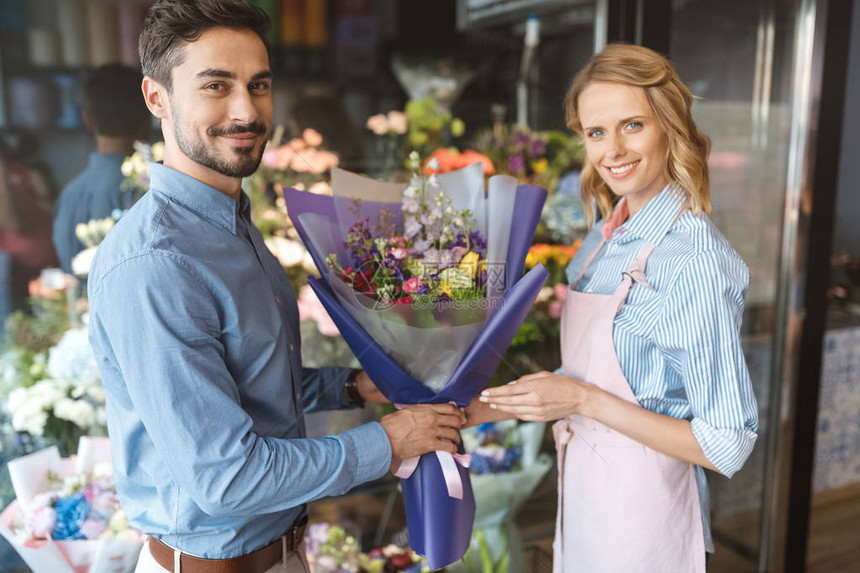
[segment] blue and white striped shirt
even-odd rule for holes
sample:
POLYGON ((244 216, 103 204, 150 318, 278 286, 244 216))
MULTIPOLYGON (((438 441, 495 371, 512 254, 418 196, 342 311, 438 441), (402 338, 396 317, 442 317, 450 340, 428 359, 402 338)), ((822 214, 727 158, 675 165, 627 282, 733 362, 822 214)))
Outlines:
MULTIPOLYGON (((676 418, 690 420, 692 431, 710 462, 726 476, 731 477, 749 457, 757 437, 758 417, 756 401, 741 345, 740 330, 749 275, 746 265, 705 213, 698 216, 687 210, 673 225, 673 221, 686 199, 684 192, 670 184, 616 230, 580 280, 577 291, 601 294, 613 293, 647 240, 656 245, 647 263, 646 277, 653 290, 635 285, 614 322, 614 343, 620 365, 641 407, 676 418)), ((566 271, 569 282, 574 281, 588 257, 600 243, 603 221, 595 225, 566 271)), ((709 501, 703 469, 696 468, 705 527, 706 546, 712 551, 708 514, 709 501)))

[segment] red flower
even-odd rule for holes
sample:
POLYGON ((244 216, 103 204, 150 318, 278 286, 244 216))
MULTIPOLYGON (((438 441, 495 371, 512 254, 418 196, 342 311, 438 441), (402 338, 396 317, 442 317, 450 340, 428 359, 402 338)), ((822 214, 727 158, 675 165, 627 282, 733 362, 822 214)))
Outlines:
POLYGON ((409 305, 413 303, 413 299, 412 297, 407 295, 399 298, 396 300, 396 304, 401 305, 409 305))
POLYGON ((359 272, 354 275, 353 280, 353 288, 360 293, 369 296, 374 296, 376 288, 373 282, 372 277, 368 272, 359 272))

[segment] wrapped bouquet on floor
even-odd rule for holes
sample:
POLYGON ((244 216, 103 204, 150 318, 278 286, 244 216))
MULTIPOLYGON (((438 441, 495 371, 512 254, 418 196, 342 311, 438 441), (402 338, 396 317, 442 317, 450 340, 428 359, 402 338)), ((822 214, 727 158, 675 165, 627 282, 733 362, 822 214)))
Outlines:
MULTIPOLYGON (((454 402, 463 408, 488 383, 548 275, 541 265, 522 275, 524 263, 547 192, 536 186, 518 186, 514 177, 494 176, 486 189, 482 165, 476 164, 459 171, 424 177, 417 157, 412 157, 413 177, 409 184, 381 183, 337 169, 332 170, 333 197, 287 189, 285 195, 288 212, 322 276, 309 282, 359 361, 387 398, 398 404, 454 402)), ((411 547, 435 569, 459 560, 468 548, 475 512, 474 497, 469 479, 468 456, 440 452, 401 462, 396 475, 402 479, 411 547)))
POLYGON ((81 437, 77 455, 63 460, 54 446, 9 462, 8 467, 17 498, 0 515, 0 531, 35 573, 121 573, 134 571, 143 541, 142 533, 131 529, 121 509, 113 483, 109 443, 107 438, 81 437))

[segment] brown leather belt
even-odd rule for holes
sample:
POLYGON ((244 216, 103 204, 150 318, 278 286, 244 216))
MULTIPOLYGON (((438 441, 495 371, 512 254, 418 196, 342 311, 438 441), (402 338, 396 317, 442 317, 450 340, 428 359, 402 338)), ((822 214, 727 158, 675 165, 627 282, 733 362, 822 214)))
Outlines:
MULTIPOLYGON (((268 545, 253 552, 233 558, 225 559, 205 559, 191 556, 183 553, 180 558, 180 573, 264 573, 282 559, 283 551, 285 545, 287 553, 295 552, 301 545, 304 538, 307 524, 306 516, 299 524, 289 529, 284 535, 268 545)), ((154 537, 149 537, 149 549, 156 562, 170 573, 174 573, 174 550, 154 537)))

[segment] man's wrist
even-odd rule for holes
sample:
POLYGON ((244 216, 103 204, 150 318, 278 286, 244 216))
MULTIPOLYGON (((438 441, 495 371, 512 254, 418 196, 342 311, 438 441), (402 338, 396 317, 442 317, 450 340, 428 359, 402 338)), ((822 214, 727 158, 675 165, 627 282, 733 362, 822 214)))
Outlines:
POLYGON ((357 381, 359 374, 364 371, 361 369, 353 369, 351 373, 348 376, 344 384, 344 393, 348 403, 352 406, 362 407, 366 404, 358 389, 357 381))

